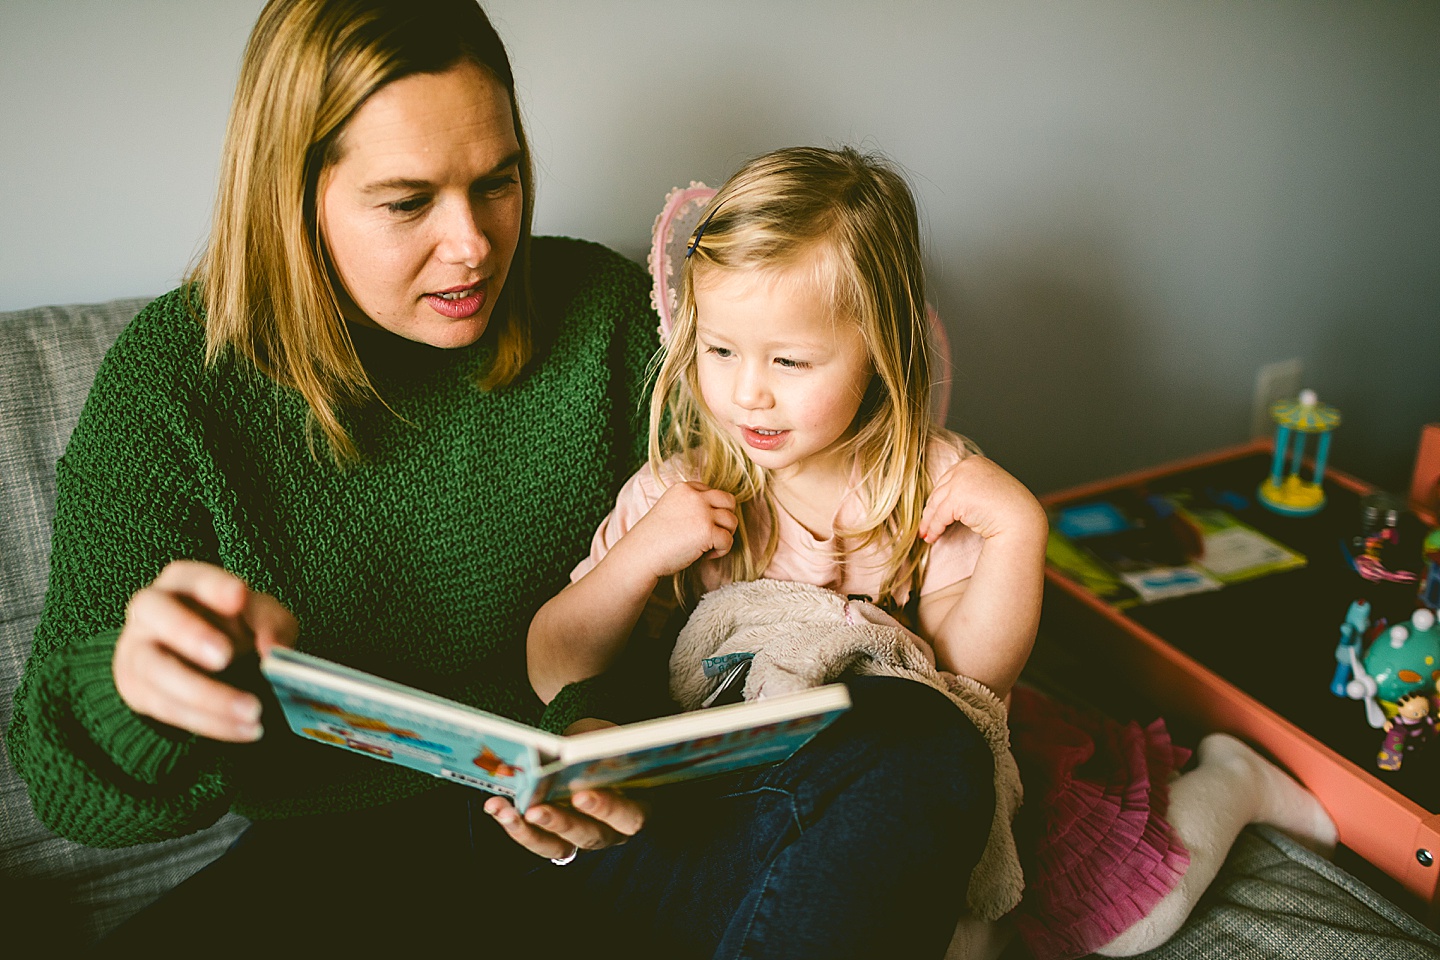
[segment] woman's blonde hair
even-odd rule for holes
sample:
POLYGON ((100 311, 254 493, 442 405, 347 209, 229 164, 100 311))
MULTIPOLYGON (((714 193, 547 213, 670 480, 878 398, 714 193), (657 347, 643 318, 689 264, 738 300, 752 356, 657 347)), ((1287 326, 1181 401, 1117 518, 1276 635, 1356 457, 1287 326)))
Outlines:
MULTIPOLYGON (((839 322, 854 322, 861 332, 875 372, 857 414, 857 430, 849 444, 860 467, 863 514, 853 529, 836 530, 855 550, 878 543, 888 544, 880 601, 893 600, 895 593, 920 577, 928 549, 916 532, 931 486, 924 463, 927 441, 943 431, 934 423, 930 407, 931 361, 917 210, 906 181, 884 159, 852 150, 799 147, 779 150, 749 161, 719 190, 706 209, 683 270, 679 305, 652 394, 649 458, 656 475, 665 459, 680 456, 685 474, 736 496, 740 518, 736 542, 727 559, 732 580, 754 580, 767 568, 778 544, 777 509, 765 470, 755 465, 704 405, 697 378, 696 278, 710 271, 778 271, 809 260, 839 322), (768 540, 756 544, 755 510, 768 519, 768 540)), ((699 593, 693 570, 676 577, 676 594, 687 603, 699 593)))
POLYGON ((277 382, 301 393, 337 464, 355 461, 360 455, 341 418, 344 408, 378 399, 346 329, 317 216, 317 200, 327 168, 339 159, 340 137, 352 115, 381 87, 409 75, 443 72, 465 61, 482 67, 509 92, 515 131, 521 147, 520 179, 524 197, 520 239, 486 338, 493 345, 494 359, 478 382, 486 390, 511 383, 532 355, 532 306, 529 285, 529 245, 533 205, 533 168, 514 94, 514 80, 504 45, 475 0, 270 0, 260 15, 245 51, 223 149, 221 179, 208 246, 187 279, 203 311, 209 361, 233 349, 277 382))

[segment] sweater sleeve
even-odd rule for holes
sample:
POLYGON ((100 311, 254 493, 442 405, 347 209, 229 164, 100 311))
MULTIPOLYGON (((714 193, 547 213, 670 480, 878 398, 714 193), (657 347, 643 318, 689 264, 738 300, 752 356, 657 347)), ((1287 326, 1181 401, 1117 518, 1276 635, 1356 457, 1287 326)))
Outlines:
POLYGON ((193 447, 185 433, 197 398, 177 399, 195 380, 161 361, 167 348, 165 328, 192 322, 174 294, 153 303, 121 336, 104 361, 58 469, 49 584, 32 652, 19 685, 6 741, 13 765, 25 780, 38 817, 63 836, 93 846, 122 846, 189 833, 211 823, 227 808, 218 745, 135 714, 120 698, 111 672, 114 650, 129 598, 174 558, 212 559, 216 554, 185 450, 193 447))

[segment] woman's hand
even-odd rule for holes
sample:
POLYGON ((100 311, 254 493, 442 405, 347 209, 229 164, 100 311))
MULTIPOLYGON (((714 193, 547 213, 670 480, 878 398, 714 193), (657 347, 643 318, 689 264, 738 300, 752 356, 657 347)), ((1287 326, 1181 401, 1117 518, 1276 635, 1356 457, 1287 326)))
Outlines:
POLYGON ((132 710, 168 724, 218 741, 247 742, 259 739, 261 704, 256 696, 223 683, 210 676, 228 667, 237 654, 257 650, 263 653, 274 645, 293 646, 299 628, 292 614, 274 598, 251 590, 244 582, 224 569, 205 563, 181 560, 170 563, 150 585, 137 592, 127 606, 125 622, 116 644, 112 670, 119 695, 132 710))
POLYGON ((516 842, 537 855, 554 859, 565 859, 580 849, 597 850, 624 843, 644 826, 647 809, 639 802, 612 791, 586 790, 575 794, 571 799, 573 809, 552 805, 533 806, 522 816, 509 801, 499 797, 491 797, 483 807, 516 842))
MULTIPOLYGON (((549 805, 532 806, 522 817, 508 800, 492 796, 483 807, 515 841, 537 855, 555 859, 565 859, 580 849, 596 850, 623 843, 640 830, 645 821, 646 807, 613 791, 587 790, 575 794, 571 799, 572 809, 549 805)), ((607 721, 585 717, 566 728, 567 735, 616 725, 607 721)))
POLYGON ((1043 541, 1048 525, 1043 508, 1024 485, 992 461, 980 455, 971 455, 957 462, 941 476, 925 505, 918 531, 924 540, 933 544, 952 523, 961 523, 987 541, 996 536, 1006 534, 1043 541))

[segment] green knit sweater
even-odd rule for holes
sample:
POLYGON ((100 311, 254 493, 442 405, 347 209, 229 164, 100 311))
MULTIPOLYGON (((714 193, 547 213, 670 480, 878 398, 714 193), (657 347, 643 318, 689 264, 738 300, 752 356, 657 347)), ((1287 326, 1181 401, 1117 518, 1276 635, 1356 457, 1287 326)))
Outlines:
POLYGON ((658 343, 646 276, 638 266, 595 244, 536 237, 531 252, 537 320, 537 357, 514 385, 481 392, 472 377, 489 356, 489 344, 444 351, 364 328, 352 330, 362 359, 392 413, 377 404, 351 413, 348 423, 365 459, 341 470, 324 453, 311 457, 304 402, 237 359, 205 366, 202 328, 188 315, 179 290, 154 301, 129 325, 105 358, 59 467, 49 589, 6 740, 40 817, 57 833, 93 846, 121 846, 174 836, 205 827, 229 808, 255 820, 360 808, 419 793, 440 781, 294 737, 273 709, 265 714, 267 733, 257 745, 235 746, 200 738, 134 714, 117 695, 110 664, 128 598, 175 558, 195 558, 221 565, 288 606, 300 622, 300 649, 554 730, 583 713, 628 720, 643 700, 638 692, 607 680, 568 687, 546 712, 527 683, 524 650, 527 625, 538 606, 563 587, 620 485, 644 457, 645 367, 658 343))

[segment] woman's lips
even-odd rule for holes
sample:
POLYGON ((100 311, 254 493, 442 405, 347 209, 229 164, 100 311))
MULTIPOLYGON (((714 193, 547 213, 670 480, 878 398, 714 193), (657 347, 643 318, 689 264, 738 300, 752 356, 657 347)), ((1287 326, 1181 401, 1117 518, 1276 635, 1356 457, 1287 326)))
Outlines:
POLYGON ((480 283, 470 287, 460 287, 452 290, 423 295, 423 298, 436 313, 448 318, 458 320, 471 318, 481 311, 486 299, 484 283, 480 283))
POLYGON ((780 446, 787 438, 790 431, 767 431, 763 432, 747 426, 741 426, 741 430, 744 440, 750 447, 760 450, 772 450, 780 446))

